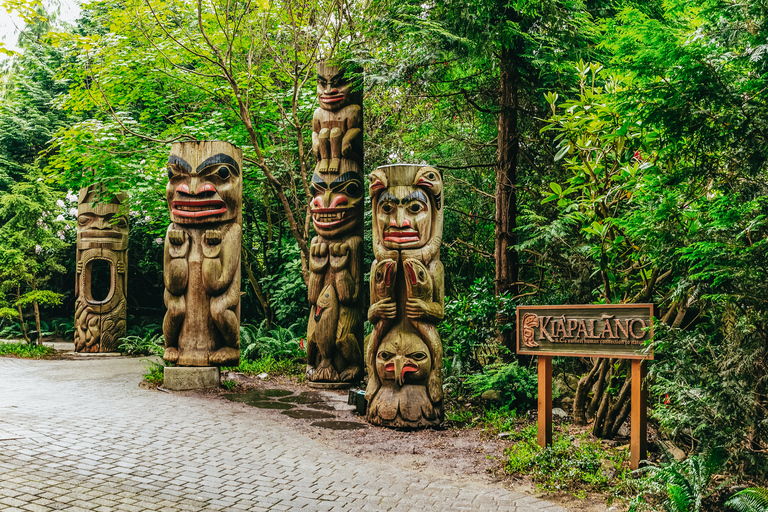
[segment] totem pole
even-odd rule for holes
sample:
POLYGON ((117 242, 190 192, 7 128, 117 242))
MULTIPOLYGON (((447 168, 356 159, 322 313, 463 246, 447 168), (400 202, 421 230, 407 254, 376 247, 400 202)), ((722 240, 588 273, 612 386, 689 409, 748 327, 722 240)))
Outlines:
POLYGON ((348 76, 338 67, 319 63, 317 69, 317 90, 320 107, 314 112, 312 140, 314 152, 318 162, 311 180, 311 198, 309 210, 317 235, 311 240, 309 266, 309 301, 311 305, 307 339, 307 378, 311 387, 342 387, 361 378, 363 373, 362 341, 363 337, 362 271, 363 207, 364 201, 362 131, 363 116, 360 91, 355 89, 348 76))
POLYGON ((439 171, 429 166, 397 164, 377 168, 371 175, 369 184, 373 213, 373 246, 375 259, 372 265, 370 282, 371 300, 368 318, 375 328, 367 339, 365 356, 368 379, 366 398, 369 402, 367 419, 372 424, 390 427, 422 427, 438 425, 443 421, 442 360, 442 345, 436 325, 444 315, 444 269, 439 257, 443 224, 442 178, 439 171))
POLYGON ((124 210, 128 196, 123 193, 115 196, 107 203, 98 203, 100 187, 92 186, 80 190, 78 203, 76 272, 75 352, 114 352, 118 350, 118 340, 126 334, 126 301, 127 285, 126 274, 129 224, 124 210), (107 283, 97 283, 98 276, 94 276, 94 267, 101 265, 109 268, 109 290, 99 296, 94 294, 94 290, 107 283))
POLYGON ((242 150, 226 142, 215 141, 173 143, 168 163, 168 181, 166 193, 171 219, 164 246, 164 272, 166 313, 163 324, 166 347, 163 359, 181 366, 218 366, 239 364, 240 278, 242 203, 242 150))

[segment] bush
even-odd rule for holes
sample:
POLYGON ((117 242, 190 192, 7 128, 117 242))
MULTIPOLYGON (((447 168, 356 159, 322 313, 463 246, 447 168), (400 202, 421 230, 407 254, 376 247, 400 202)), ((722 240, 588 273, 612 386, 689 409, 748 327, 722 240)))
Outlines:
POLYGON ((618 474, 627 452, 612 453, 603 449, 599 440, 590 440, 588 433, 570 437, 567 432, 555 435, 552 446, 543 449, 537 445, 537 424, 531 424, 521 432, 522 440, 505 451, 506 464, 505 469, 508 474, 527 474, 542 487, 547 490, 594 491, 603 491, 608 489, 612 475, 605 471, 606 466, 618 474))
POLYGON ((305 355, 301 347, 301 341, 305 335, 305 329, 299 321, 288 328, 278 326, 268 331, 264 328, 267 323, 263 322, 259 327, 245 324, 240 327, 241 341, 241 360, 253 361, 265 357, 270 357, 276 360, 301 358, 305 355))
POLYGON ((132 355, 139 355, 148 356, 152 355, 161 357, 164 352, 164 339, 162 335, 154 335, 148 334, 143 337, 137 336, 126 336, 120 339, 120 344, 118 348, 121 353, 132 355))
POLYGON ((645 478, 639 482, 640 492, 632 502, 629 510, 633 512, 647 509, 647 498, 661 497, 663 509, 672 512, 698 512, 703 509, 702 504, 705 499, 716 491, 725 486, 727 482, 722 483, 716 488, 712 487, 714 474, 722 465, 723 455, 720 450, 712 450, 706 458, 698 454, 692 455, 688 459, 658 466, 650 466, 637 470, 632 474, 637 475, 646 474, 645 478))
POLYGON ((271 356, 267 356, 251 361, 243 359, 237 367, 226 367, 221 370, 234 371, 253 376, 265 373, 272 375, 277 375, 300 376, 304 375, 305 369, 305 363, 292 359, 282 359, 278 360, 271 356))
POLYGON ((155 385, 161 385, 164 380, 164 371, 165 365, 162 363, 148 361, 147 360, 148 364, 146 368, 147 372, 143 378, 144 381, 155 385))
POLYGON ((0 356, 10 356, 22 358, 37 359, 41 359, 49 357, 55 354, 56 350, 50 347, 43 345, 38 345, 22 343, 4 343, 0 342, 0 356))
POLYGON ((534 407, 537 399, 537 373, 525 367, 521 367, 516 360, 508 364, 498 363, 486 366, 481 373, 475 374, 468 377, 465 383, 475 397, 479 397, 484 392, 492 389, 499 392, 501 406, 519 410, 526 410, 534 407))

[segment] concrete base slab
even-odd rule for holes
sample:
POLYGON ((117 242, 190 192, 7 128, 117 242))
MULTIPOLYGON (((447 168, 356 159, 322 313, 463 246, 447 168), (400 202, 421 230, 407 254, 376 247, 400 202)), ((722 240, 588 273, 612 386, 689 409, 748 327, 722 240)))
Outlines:
POLYGON ((164 377, 163 388, 170 390, 187 390, 217 387, 220 385, 220 372, 218 367, 164 367, 164 377))

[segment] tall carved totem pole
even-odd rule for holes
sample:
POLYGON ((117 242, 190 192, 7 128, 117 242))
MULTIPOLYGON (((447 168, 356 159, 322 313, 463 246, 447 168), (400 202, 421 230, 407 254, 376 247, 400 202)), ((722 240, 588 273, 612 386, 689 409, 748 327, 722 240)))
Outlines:
POLYGON ((310 386, 342 386, 359 379, 363 373, 362 341, 363 335, 362 272, 363 208, 364 202, 362 129, 363 115, 360 91, 354 88, 349 76, 339 67, 319 63, 317 69, 317 93, 320 106, 314 113, 312 139, 314 152, 318 162, 311 180, 311 199, 309 209, 317 235, 311 240, 309 267, 309 300, 311 304, 307 340, 307 376, 310 386))
POLYGON ((173 143, 168 163, 168 181, 166 192, 171 220, 165 240, 164 259, 165 302, 167 309, 163 325, 166 346, 164 360, 183 366, 215 366, 239 364, 240 284, 241 233, 242 229, 242 150, 226 142, 205 141, 173 143))
POLYGON ((372 265, 370 282, 371 304, 367 318, 375 326, 366 344, 366 367, 369 378, 365 396, 369 403, 367 420, 372 424, 391 427, 421 427, 437 425, 443 421, 442 360, 442 345, 436 325, 444 315, 444 269, 440 259, 444 211, 442 195, 443 181, 439 171, 429 166, 396 164, 377 168, 371 175, 369 184, 373 213, 373 244, 375 260, 372 265))
POLYGON ((127 202, 127 194, 119 194, 107 203, 97 203, 99 186, 92 186, 80 190, 78 203, 76 272, 75 351, 80 352, 113 352, 118 350, 118 340, 125 335, 127 305, 126 300, 127 286, 126 273, 129 225, 125 212, 121 210, 127 202), (100 265, 108 269, 109 283, 98 283, 97 278, 105 279, 104 275, 94 276, 95 267, 100 265), (99 288, 103 293, 95 293, 99 288))

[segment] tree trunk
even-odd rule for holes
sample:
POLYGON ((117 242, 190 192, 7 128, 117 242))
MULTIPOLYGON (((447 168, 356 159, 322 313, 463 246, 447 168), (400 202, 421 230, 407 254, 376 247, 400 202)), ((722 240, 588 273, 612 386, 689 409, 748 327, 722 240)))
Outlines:
MULTIPOLYGON (((17 308, 19 315, 20 323, 23 336, 24 340, 29 344, 31 343, 26 328, 22 307, 18 304, 17 308)), ((21 297, 20 287, 17 286, 17 300, 21 297)))
POLYGON ((243 246, 242 251, 243 268, 245 269, 250 284, 264 312, 267 330, 272 329, 273 314, 268 298, 263 292, 259 284, 257 279, 252 270, 248 256, 249 256, 249 252, 243 246))
POLYGON ((35 317, 36 326, 38 335, 37 336, 36 344, 39 345, 43 342, 41 340, 42 337, 41 320, 40 318, 39 305, 37 301, 33 301, 33 306, 35 317))
POLYGON ((593 366, 589 373, 579 380, 574 401, 574 424, 583 426, 587 424, 586 409, 586 403, 589 390, 594 384, 598 376, 598 372, 601 365, 602 359, 599 359, 593 366))
MULTIPOLYGON (((495 275, 495 294, 499 296, 506 291, 515 296, 518 277, 518 268, 517 253, 513 248, 516 243, 516 226, 517 206, 516 187, 519 150, 518 115, 518 75, 513 61, 514 49, 505 47, 501 50, 500 59, 501 76, 500 81, 500 110, 498 122, 497 163, 495 213, 495 240, 494 259, 496 268, 495 275)), ((503 332, 499 329, 498 342, 502 345, 514 350, 513 337, 513 329, 503 332)), ((509 322, 511 318, 500 312, 497 316, 497 324, 501 326, 509 322)))
POLYGON ((598 379, 594 385, 593 394, 593 398, 587 410, 587 417, 593 417, 596 413, 600 404, 604 389, 607 381, 606 377, 611 366, 610 360, 606 358, 601 361, 598 379))

